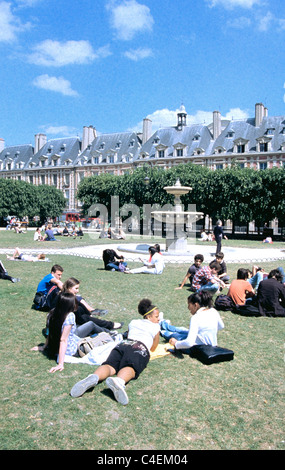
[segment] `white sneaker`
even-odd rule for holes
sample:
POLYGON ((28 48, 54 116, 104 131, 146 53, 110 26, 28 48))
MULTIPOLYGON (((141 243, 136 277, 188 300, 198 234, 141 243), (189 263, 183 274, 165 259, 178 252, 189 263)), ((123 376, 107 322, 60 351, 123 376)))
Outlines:
POLYGON ((116 377, 108 377, 106 380, 106 385, 110 388, 113 393, 115 398, 119 403, 123 405, 127 405, 129 400, 127 395, 125 391, 125 386, 120 378, 116 377))
POLYGON ((90 375, 75 384, 71 390, 70 395, 73 397, 79 397, 84 394, 87 390, 96 386, 98 382, 98 376, 94 374, 90 374, 90 375))

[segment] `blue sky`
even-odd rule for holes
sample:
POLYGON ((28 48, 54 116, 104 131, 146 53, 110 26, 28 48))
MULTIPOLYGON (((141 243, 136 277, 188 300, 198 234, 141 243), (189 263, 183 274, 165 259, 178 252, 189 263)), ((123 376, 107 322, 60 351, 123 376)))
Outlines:
POLYGON ((48 138, 82 135, 83 126, 94 125, 98 133, 123 132, 131 129, 140 130, 143 118, 148 117, 153 120, 153 130, 161 126, 176 125, 176 111, 183 102, 188 114, 188 123, 211 123, 213 110, 218 109, 224 118, 240 118, 253 117, 255 103, 262 102, 268 107, 269 115, 285 115, 285 68, 284 64, 285 22, 284 0, 27 0, 0 0, 0 135, 7 145, 34 143, 34 134, 41 132, 46 133, 48 138))

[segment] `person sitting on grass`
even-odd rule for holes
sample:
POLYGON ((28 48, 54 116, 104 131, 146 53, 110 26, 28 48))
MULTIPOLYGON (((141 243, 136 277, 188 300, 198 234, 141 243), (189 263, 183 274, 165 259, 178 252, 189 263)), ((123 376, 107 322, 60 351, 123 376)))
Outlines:
POLYGON ((203 290, 208 290, 213 294, 217 292, 221 286, 221 288, 225 288, 225 283, 220 279, 219 279, 217 275, 220 269, 220 264, 216 261, 212 261, 209 266, 205 266, 198 270, 194 276, 192 283, 192 290, 195 292, 199 292, 203 290))
POLYGON ((230 279, 228 274, 227 273, 227 268, 226 264, 224 260, 224 253, 220 252, 219 252, 215 254, 215 259, 220 265, 220 269, 218 273, 218 277, 226 284, 228 284, 230 279))
MULTIPOLYGON (((87 303, 83 297, 79 295, 79 291, 80 281, 73 277, 67 279, 64 283, 62 287, 62 292, 67 292, 71 293, 76 296, 77 303, 75 311, 74 311, 76 319, 76 324, 81 325, 87 322, 91 321, 96 324, 98 328, 97 331, 99 333, 104 331, 109 333, 111 329, 112 330, 120 329, 123 325, 123 323, 108 321, 98 318, 94 315, 98 315, 108 314, 107 310, 103 310, 95 309, 87 303)), ((47 296, 46 302, 49 309, 55 308, 58 296, 60 292, 59 288, 55 286, 49 292, 47 296)))
POLYGON ((187 354, 192 346, 201 344, 217 346, 217 332, 225 327, 218 311, 212 307, 212 295, 207 291, 202 291, 199 293, 193 293, 188 298, 188 308, 192 316, 190 320, 190 324, 189 329, 181 327, 177 327, 173 326, 166 321, 161 321, 161 335, 172 345, 178 350, 187 354))
POLYGON ((138 312, 144 318, 132 320, 129 325, 127 338, 120 343, 113 349, 105 362, 92 374, 75 384, 72 388, 70 393, 72 397, 80 397, 89 389, 94 387, 101 381, 106 380, 106 385, 114 394, 115 399, 122 405, 127 405, 129 400, 125 390, 125 386, 129 381, 137 378, 146 367, 150 358, 150 351, 155 351, 159 343, 160 328, 159 321, 159 309, 148 299, 142 299, 138 305, 138 312))
POLYGON ((192 283, 194 276, 199 269, 200 269, 202 264, 204 260, 204 256, 202 254, 198 254, 194 256, 194 262, 189 268, 180 286, 175 288, 176 290, 181 289, 183 288, 188 279, 191 287, 192 283))
POLYGON ((64 370, 64 361, 65 355, 79 357, 78 350, 78 344, 81 338, 97 333, 97 326, 91 321, 79 326, 77 326, 74 312, 77 304, 76 298, 73 294, 66 292, 60 292, 58 296, 55 308, 50 311, 47 322, 48 334, 45 345, 32 347, 32 350, 46 352, 48 357, 57 361, 59 363, 48 371, 52 373, 64 370))
POLYGON ((282 281, 282 276, 281 272, 277 269, 272 269, 268 275, 268 278, 260 282, 257 294, 257 302, 258 308, 260 315, 264 316, 275 317, 285 317, 285 287, 282 281))
POLYGON ((13 283, 20 282, 20 278, 16 278, 8 275, 8 273, 4 266, 2 262, 0 260, 0 279, 7 280, 11 281, 13 283))
POLYGON ((34 309, 46 309, 46 301, 47 295, 50 290, 53 286, 57 286, 61 291, 63 284, 61 280, 63 269, 60 265, 56 264, 51 267, 51 272, 48 274, 39 282, 34 300, 34 309))
POLYGON ((128 264, 124 261, 124 257, 117 254, 115 250, 111 249, 105 249, 102 254, 104 265, 105 270, 114 271, 119 271, 119 265, 121 264, 126 268, 128 264))
POLYGON ((247 299, 254 297, 255 293, 254 289, 252 285, 248 280, 248 270, 244 268, 239 268, 237 272, 237 279, 232 281, 228 291, 227 295, 231 298, 235 305, 245 305, 247 299))
POLYGON ((156 274, 158 275, 163 273, 164 266, 164 262, 163 257, 157 250, 158 249, 153 246, 148 249, 150 255, 150 259, 149 261, 145 261, 141 259, 140 259, 144 266, 126 271, 125 272, 125 273, 129 274, 156 274))

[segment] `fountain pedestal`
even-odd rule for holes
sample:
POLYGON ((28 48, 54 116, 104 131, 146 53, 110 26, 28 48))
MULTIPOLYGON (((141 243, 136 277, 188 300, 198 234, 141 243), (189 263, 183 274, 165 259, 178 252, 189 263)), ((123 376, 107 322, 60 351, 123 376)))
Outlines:
POLYGON ((185 230, 185 225, 189 228, 192 223, 200 219, 205 215, 201 212, 197 212, 183 211, 183 206, 181 202, 180 196, 187 193, 193 189, 191 187, 181 186, 179 178, 174 186, 168 186, 164 188, 168 194, 173 194, 175 206, 173 211, 153 211, 152 214, 153 218, 158 221, 166 224, 166 250, 170 253, 182 253, 187 251, 187 234, 185 230))

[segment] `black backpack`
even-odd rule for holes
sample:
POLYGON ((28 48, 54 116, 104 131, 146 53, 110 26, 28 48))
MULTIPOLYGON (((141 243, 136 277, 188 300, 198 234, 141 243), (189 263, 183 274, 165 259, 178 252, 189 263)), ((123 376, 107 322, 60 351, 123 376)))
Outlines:
POLYGON ((226 311, 228 310, 232 310, 235 306, 235 304, 232 299, 228 295, 222 294, 218 296, 217 296, 215 300, 215 308, 218 310, 226 311))

